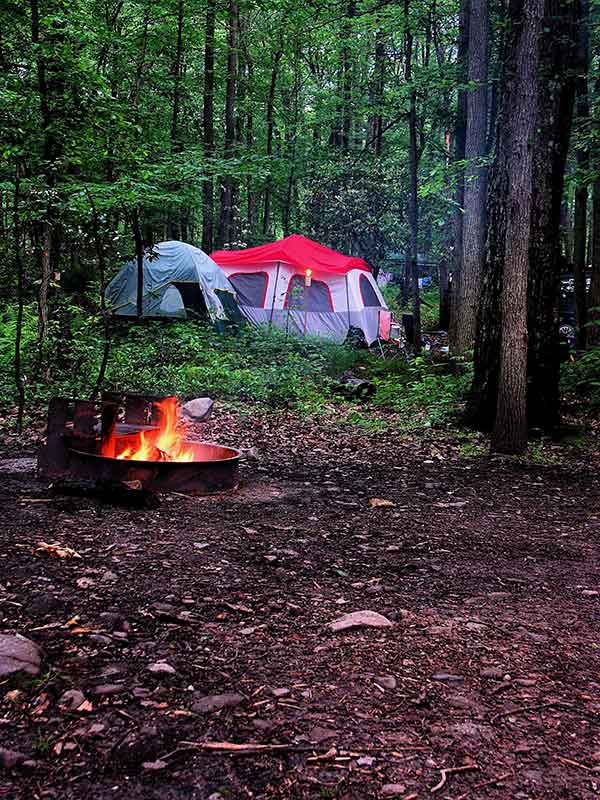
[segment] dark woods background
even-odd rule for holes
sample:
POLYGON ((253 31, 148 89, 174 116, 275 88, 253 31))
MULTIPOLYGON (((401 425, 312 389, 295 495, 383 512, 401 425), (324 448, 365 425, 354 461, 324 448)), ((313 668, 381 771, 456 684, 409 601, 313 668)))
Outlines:
POLYGON ((440 325, 450 328, 451 353, 462 357, 475 351, 475 374, 469 409, 472 421, 492 429, 502 403, 520 419, 505 444, 510 450, 528 425, 552 427, 558 419, 558 297, 560 272, 574 273, 579 349, 591 346, 598 338, 594 308, 600 306, 599 9, 595 0, 474 0, 299 2, 288 0, 33 0, 7 3, 0 10, 0 84, 1 98, 0 272, 6 324, 15 325, 14 380, 22 398, 25 388, 20 345, 22 308, 35 301, 37 359, 28 358, 27 368, 49 381, 57 351, 47 352, 49 332, 62 324, 65 341, 71 335, 64 306, 77 306, 102 319, 101 289, 122 262, 154 242, 175 237, 211 249, 252 245, 297 232, 368 260, 377 272, 391 251, 401 253, 412 276, 412 308, 418 326, 421 301, 416 290, 417 259, 439 263, 440 325))

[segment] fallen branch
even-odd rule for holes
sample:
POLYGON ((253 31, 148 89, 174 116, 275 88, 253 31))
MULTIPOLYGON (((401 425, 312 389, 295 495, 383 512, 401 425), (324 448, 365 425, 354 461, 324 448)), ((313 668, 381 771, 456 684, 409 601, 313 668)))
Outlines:
POLYGON ((480 768, 475 764, 468 764, 455 767, 441 769, 441 778, 437 785, 430 788, 430 793, 434 793, 442 789, 445 785, 447 781, 447 776, 451 774, 456 773, 477 770, 480 768))
POLYGON ((553 707, 560 708, 574 708, 573 704, 566 703, 561 701, 553 701, 535 705, 518 707, 518 708, 495 714, 490 721, 492 723, 499 719, 510 716, 514 714, 524 713, 528 711, 535 711, 553 707))
POLYGON ((512 772, 506 772, 494 778, 476 784, 469 790, 458 797, 457 800, 465 800, 472 791, 499 783, 505 780, 511 776, 512 772))

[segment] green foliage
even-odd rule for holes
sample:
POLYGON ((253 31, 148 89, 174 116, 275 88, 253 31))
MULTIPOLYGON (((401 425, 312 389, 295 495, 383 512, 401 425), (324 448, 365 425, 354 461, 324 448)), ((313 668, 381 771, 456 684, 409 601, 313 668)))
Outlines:
POLYGON ((561 387, 564 392, 584 400, 591 408, 596 409, 600 408, 600 348, 594 348, 575 360, 567 362, 563 365, 561 373, 561 387))
POLYGON ((423 424, 434 427, 443 426, 454 420, 461 409, 472 379, 471 364, 449 360, 437 361, 428 357, 420 357, 409 363, 396 361, 396 371, 389 371, 374 378, 377 388, 374 400, 375 404, 398 411, 407 417, 406 427, 417 427, 423 424))
MULTIPOLYGON (((439 287, 430 287, 421 292, 421 322, 423 331, 433 330, 437 330, 439 326, 439 287)), ((387 285, 382 291, 387 304, 394 313, 396 317, 400 320, 402 313, 412 313, 411 299, 405 304, 401 303, 400 288, 398 285, 387 285)))

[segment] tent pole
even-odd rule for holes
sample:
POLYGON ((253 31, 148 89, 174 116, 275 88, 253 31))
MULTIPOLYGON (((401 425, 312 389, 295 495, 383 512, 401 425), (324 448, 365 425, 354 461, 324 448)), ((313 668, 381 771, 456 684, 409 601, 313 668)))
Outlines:
POLYGON ((348 276, 346 273, 345 278, 346 297, 347 299, 347 308, 348 324, 349 328, 351 327, 350 316, 349 294, 348 276))
POLYGON ((277 262, 277 267, 275 280, 275 284, 273 290, 273 296, 271 304, 271 309, 269 321, 269 328, 273 327, 272 326, 274 311, 275 302, 279 276, 280 266, 280 262, 277 262))

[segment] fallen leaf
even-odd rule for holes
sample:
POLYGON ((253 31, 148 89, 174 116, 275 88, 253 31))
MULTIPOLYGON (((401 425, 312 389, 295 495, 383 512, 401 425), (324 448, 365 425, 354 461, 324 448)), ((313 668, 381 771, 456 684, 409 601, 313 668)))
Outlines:
POLYGON ((372 508, 383 507, 394 507, 397 505, 393 501, 386 499, 374 497, 369 499, 369 504, 372 508))
POLYGON ((64 546, 57 542, 51 543, 40 541, 33 550, 34 554, 39 556, 45 553, 51 557, 58 558, 81 558, 81 555, 76 551, 71 548, 64 546))

